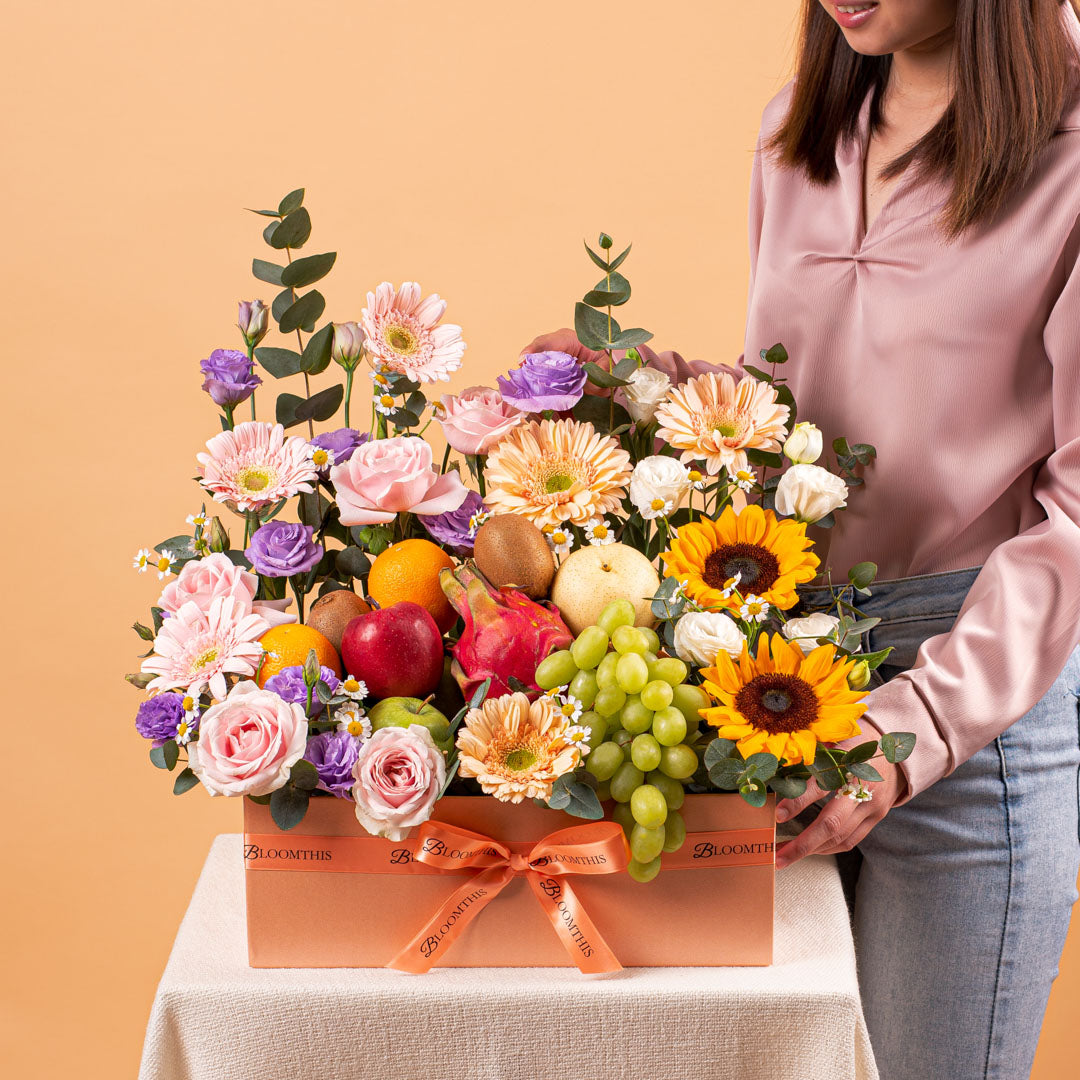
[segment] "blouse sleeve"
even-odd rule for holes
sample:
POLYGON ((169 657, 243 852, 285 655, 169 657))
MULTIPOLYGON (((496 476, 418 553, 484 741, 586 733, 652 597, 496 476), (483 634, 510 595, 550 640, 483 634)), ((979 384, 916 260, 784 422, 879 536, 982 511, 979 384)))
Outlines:
POLYGON ((985 560, 950 631, 930 637, 923 644, 912 667, 871 692, 867 717, 880 731, 913 731, 918 736, 915 750, 902 766, 909 786, 903 802, 945 776, 1029 711, 1054 683, 1080 639, 1080 267, 1080 221, 1063 251, 1064 283, 1046 321, 1042 343, 1052 368, 1054 449, 1035 474, 1033 494, 1045 510, 1047 519, 997 546, 985 560))

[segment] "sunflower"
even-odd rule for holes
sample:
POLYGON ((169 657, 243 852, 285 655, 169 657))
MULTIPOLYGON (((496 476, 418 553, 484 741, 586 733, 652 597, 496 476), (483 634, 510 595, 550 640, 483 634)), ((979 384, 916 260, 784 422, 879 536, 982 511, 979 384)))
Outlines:
POLYGON ((807 537, 805 524, 787 519, 778 519, 773 512, 752 503, 737 514, 731 506, 726 507, 718 521, 702 520, 679 527, 677 537, 662 555, 666 576, 680 579, 687 595, 704 609, 737 611, 743 602, 734 594, 725 595, 726 587, 734 578, 742 596, 752 594, 769 605, 784 610, 793 607, 798 600, 794 587, 815 578, 820 559, 809 550, 813 541, 807 537))
POLYGON ((577 768, 582 759, 582 748, 576 740, 572 714, 564 713, 559 703, 546 695, 532 702, 521 692, 485 699, 481 707, 468 711, 456 740, 459 757, 459 775, 477 779, 485 792, 502 801, 518 803, 527 798, 548 799, 556 778, 577 768))
POLYGON ((486 505, 496 513, 518 513, 530 519, 539 527, 558 526, 568 521, 580 526, 619 508, 632 472, 629 456, 616 439, 599 434, 591 423, 562 419, 527 423, 511 430, 491 451, 485 469, 486 505))
POLYGON ((720 737, 735 740, 744 758, 759 752, 770 752, 785 764, 813 763, 819 742, 835 742, 861 734, 856 720, 866 710, 867 691, 852 691, 846 679, 856 660, 837 654, 833 645, 821 645, 804 655, 800 648, 778 634, 765 634, 759 639, 756 658, 751 657, 745 645, 737 662, 722 650, 716 657, 716 667, 703 670, 704 688, 717 703, 701 712, 720 737))

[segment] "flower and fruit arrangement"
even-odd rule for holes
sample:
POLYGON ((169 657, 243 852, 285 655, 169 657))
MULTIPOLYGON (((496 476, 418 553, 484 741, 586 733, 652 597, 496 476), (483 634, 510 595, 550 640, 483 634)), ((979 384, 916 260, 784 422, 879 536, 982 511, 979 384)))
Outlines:
POLYGON ((861 635, 877 620, 863 618, 854 601, 871 588, 874 564, 853 566, 826 609, 803 613, 798 588, 823 574, 806 526, 830 526, 862 479, 855 471, 875 454, 872 446, 836 440, 830 469, 817 427, 801 420, 781 370, 789 358, 780 344, 762 351, 762 367, 689 366, 649 350, 650 333, 615 319, 632 290, 607 234, 586 250, 600 277, 575 308, 575 334, 603 363, 553 351, 526 355, 493 386, 434 395, 465 363, 462 329, 444 319, 447 303, 414 283, 377 285, 353 322, 324 321, 325 300, 314 284, 333 269, 335 252, 299 255, 312 230, 301 189, 262 214, 271 258, 253 260, 253 273, 274 295, 239 303, 239 348, 216 348, 200 363, 203 389, 220 411, 220 429, 194 457, 202 496, 184 531, 136 554, 135 568, 161 582, 148 622, 134 627, 149 649, 129 681, 146 693, 134 721, 156 767, 173 772, 177 795, 195 787, 265 803, 280 830, 296 826, 313 798, 346 799, 366 832, 397 841, 430 817, 439 798, 481 793, 513 804, 532 799, 584 819, 612 818, 627 832, 632 877, 648 882, 687 834, 679 811, 687 792, 737 792, 751 804, 802 794, 811 776, 825 791, 870 799, 877 755, 895 763, 910 753, 915 738, 903 732, 839 748, 857 736, 871 674, 887 654, 860 652, 861 635), (312 394, 310 379, 335 364, 342 381, 312 394))

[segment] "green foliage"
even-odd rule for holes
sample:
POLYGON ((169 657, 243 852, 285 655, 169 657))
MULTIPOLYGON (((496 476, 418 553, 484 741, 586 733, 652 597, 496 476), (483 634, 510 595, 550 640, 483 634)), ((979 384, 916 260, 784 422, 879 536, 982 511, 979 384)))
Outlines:
POLYGON ((317 281, 326 276, 336 261, 336 251, 308 256, 295 260, 281 270, 279 284, 289 287, 296 288, 304 287, 317 281))
POLYGON ((284 284, 282 276, 286 268, 274 263, 255 258, 252 263, 252 272, 254 277, 261 281, 280 287, 284 284))
POLYGON ((915 734, 908 732, 892 732, 882 736, 881 743, 881 748, 883 755, 888 762, 894 764, 904 761, 913 751, 916 741, 915 734))
POLYGON ((309 791, 297 787, 290 782, 272 792, 269 802, 271 816, 277 827, 283 831, 289 831, 301 822, 306 814, 309 802, 309 791))
POLYGON ((275 408, 275 415, 277 422, 287 429, 303 421, 296 415, 297 408, 306 401, 302 396, 286 393, 278 395, 275 408))
POLYGON ((199 782, 197 777, 190 767, 185 767, 176 777, 173 788, 173 795, 180 795, 197 786, 199 782))
POLYGON ((276 229, 272 232, 268 240, 269 245, 276 249, 300 249, 310 236, 311 228, 311 221, 307 210, 301 207, 293 211, 283 218, 276 229))
POLYGON ((264 347, 255 349, 255 358, 263 368, 276 378, 281 378, 296 374, 302 370, 302 360, 301 355, 293 350, 274 347, 264 347))
POLYGON ((335 566, 337 571, 352 578, 366 578, 371 565, 366 554, 357 545, 349 545, 335 553, 335 566))
POLYGON ((298 208, 302 205, 305 192, 305 188, 299 188, 290 192, 281 199, 278 206, 277 214, 282 217, 286 216, 298 208))
POLYGON ((324 421, 329 419, 338 409, 343 399, 344 391, 343 385, 339 384, 320 391, 297 405, 295 411, 296 417, 300 420, 309 420, 324 421))
POLYGON ((847 577, 849 582, 858 590, 869 595, 869 586, 875 578, 878 570, 877 564, 871 561, 865 561, 857 564, 849 569, 847 577))
POLYGON ((781 364, 786 362, 789 358, 787 351, 782 344, 778 343, 769 348, 761 350, 759 354, 761 359, 765 362, 771 364, 781 364))
POLYGON ((314 324, 321 316, 325 308, 325 297, 317 290, 313 289, 300 297, 281 313, 278 319, 280 332, 285 335, 300 329, 310 333, 314 328, 314 324))
POLYGON ((769 788, 775 792, 780 799, 796 799, 803 795, 807 787, 807 780, 803 777, 791 775, 776 775, 768 783, 769 788))
POLYGON ((559 777, 553 785, 547 804, 552 809, 561 810, 570 815, 588 820, 601 820, 604 816, 604 811, 596 792, 589 784, 577 779, 573 773, 568 773, 559 777))
POLYGON ((179 748, 175 741, 169 740, 159 746, 152 747, 149 752, 149 756, 152 763, 157 768, 170 771, 174 770, 179 758, 179 748))
POLYGON ((332 357, 333 334, 333 323, 328 323, 325 327, 314 333, 305 346, 301 358, 300 369, 312 375, 322 373, 328 366, 332 357))

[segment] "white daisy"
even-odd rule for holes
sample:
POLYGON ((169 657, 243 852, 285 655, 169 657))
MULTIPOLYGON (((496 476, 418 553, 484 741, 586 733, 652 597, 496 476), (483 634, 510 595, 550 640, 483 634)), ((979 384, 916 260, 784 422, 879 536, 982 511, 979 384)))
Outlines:
POLYGON ((385 390, 391 388, 391 381, 385 369, 380 368, 369 372, 369 376, 375 385, 380 390, 385 390))
POLYGON ((747 594, 739 610, 740 616, 747 621, 760 623, 766 619, 770 607, 769 603, 754 594, 747 594))
POLYGON ((549 527, 543 530, 548 543, 556 555, 563 556, 569 553, 573 544, 573 537, 569 530, 559 527, 549 527))
POLYGON ((358 738, 365 739, 370 737, 372 730, 370 719, 357 703, 351 701, 339 706, 334 713, 338 732, 346 732, 358 738))
POLYGON ((597 546, 610 544, 615 542, 614 532, 603 517, 596 517, 587 521, 584 526, 584 530, 587 541, 591 544, 597 546))
POLYGON ((751 492, 754 486, 757 482, 757 478, 754 472, 750 470, 737 470, 734 475, 736 486, 745 492, 751 492))
POLYGON ((493 516, 492 512, 488 511, 482 511, 473 515, 469 521, 469 538, 474 537, 481 525, 493 516))
POLYGON ((138 572, 142 573, 146 571, 151 562, 154 554, 148 549, 143 548, 138 551, 134 557, 133 566, 138 572))
POLYGON ((350 675, 346 675, 339 687, 337 692, 350 698, 354 701, 362 701, 368 694, 368 689, 363 681, 357 679, 350 675))
POLYGON ((873 799, 873 793, 870 788, 866 787, 859 778, 854 777, 852 774, 848 774, 847 782, 837 790, 837 795, 847 797, 857 802, 867 802, 873 799))
POLYGON ((176 556, 167 549, 162 551, 157 559, 150 559, 151 563, 158 572, 158 578, 161 580, 171 575, 176 561, 176 556))
POLYGON ((197 530, 208 528, 210 524, 210 517, 207 513, 204 507, 198 514, 190 515, 186 517, 186 522, 197 530))
POLYGON ((731 597, 733 593, 737 592, 737 587, 741 580, 741 571, 735 574, 732 578, 727 579, 721 592, 722 598, 727 599, 731 597))
POLYGON ((673 507, 672 501, 656 497, 648 505, 638 508, 642 518, 646 520, 652 520, 658 518, 666 518, 672 513, 673 507))
POLYGON ((581 725, 573 724, 564 731, 564 738, 570 743, 577 745, 582 756, 586 755, 590 752, 591 748, 588 744, 587 740, 590 734, 589 729, 581 725))
POLYGON ((395 410, 395 398, 388 393, 384 393, 376 396, 374 406, 376 411, 383 415, 389 415, 395 410))
POLYGON ((688 474, 691 487, 695 490, 700 491, 704 490, 705 486, 705 476, 699 470, 693 469, 689 469, 688 474))
POLYGON ((320 471, 328 468, 335 464, 336 457, 333 450, 314 445, 309 445, 309 459, 312 465, 320 471))

